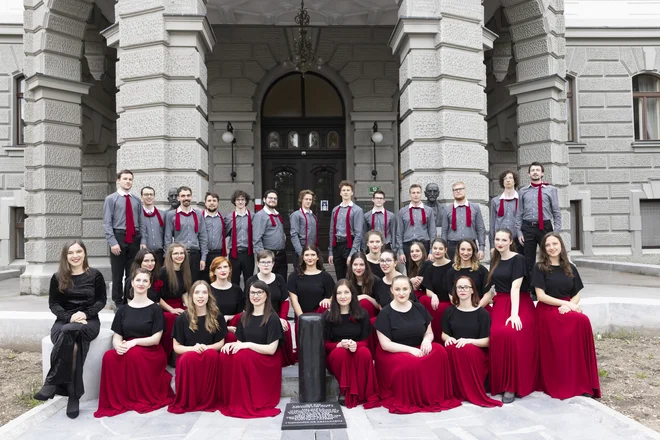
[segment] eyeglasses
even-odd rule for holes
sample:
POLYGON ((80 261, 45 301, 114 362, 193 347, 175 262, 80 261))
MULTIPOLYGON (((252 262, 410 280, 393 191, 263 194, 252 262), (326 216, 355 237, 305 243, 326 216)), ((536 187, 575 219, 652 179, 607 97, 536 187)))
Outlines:
POLYGON ((392 259, 380 259, 379 262, 381 264, 389 264, 393 263, 394 260, 392 259))
POLYGON ((456 192, 464 191, 467 188, 463 187, 461 188, 454 188, 453 191, 456 192))
POLYGON ((456 289, 457 291, 462 292, 467 292, 473 290, 472 286, 457 286, 456 289))
POLYGON ((259 265, 265 266, 269 266, 274 264, 273 263, 272 261, 261 261, 260 260, 259 265))
POLYGON ((250 291, 249 295, 252 297, 260 297, 266 293, 263 291, 250 291))

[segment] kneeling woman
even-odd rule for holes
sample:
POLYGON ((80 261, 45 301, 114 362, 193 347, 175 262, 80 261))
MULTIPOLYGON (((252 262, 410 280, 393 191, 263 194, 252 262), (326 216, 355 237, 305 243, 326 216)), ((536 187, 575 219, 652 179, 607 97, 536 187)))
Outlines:
POLYGON ((344 278, 337 282, 331 301, 330 309, 324 313, 325 328, 326 366, 331 373, 336 377, 340 388, 339 403, 349 408, 362 404, 367 408, 378 406, 378 387, 371 352, 367 346, 367 339, 371 331, 371 326, 369 316, 361 306, 354 286, 344 278))
POLYGON ((217 392, 217 383, 220 379, 219 362, 219 351, 224 344, 227 333, 226 321, 219 309, 210 287, 205 281, 197 281, 193 285, 189 294, 189 306, 186 311, 177 318, 173 330, 173 349, 179 356, 177 360, 175 382, 176 395, 174 402, 169 406, 168 411, 174 413, 180 413, 196 411, 214 411, 218 409, 217 392))
POLYGON ((489 344, 490 316, 486 310, 479 306, 479 298, 475 284, 471 278, 464 276, 457 280, 452 297, 452 306, 444 311, 442 322, 442 336, 452 369, 453 384, 455 395, 462 400, 484 407, 502 406, 502 402, 489 398, 485 391, 485 383, 489 370, 487 348, 489 344))
POLYGON ((160 306, 148 299, 147 293, 151 283, 149 270, 139 268, 132 275, 133 299, 117 310, 111 328, 115 333, 112 341, 114 349, 108 350, 103 357, 100 385, 99 406, 94 417, 114 416, 132 410, 142 414, 156 410, 171 403, 174 394, 170 386, 171 374, 166 371, 167 361, 163 348, 158 344, 163 333, 164 323, 163 313, 160 306))
POLYGON ((394 299, 380 311, 375 323, 379 344, 376 356, 376 368, 383 404, 392 413, 406 414, 418 412, 435 412, 460 406, 460 402, 453 397, 452 380, 447 354, 443 346, 433 342, 433 333, 430 326, 431 316, 421 303, 412 303, 409 299, 412 294, 412 286, 407 276, 398 276, 392 281, 391 290, 394 299))
POLYGON ((583 312, 579 305, 580 297, 579 292, 584 287, 576 267, 570 263, 560 235, 554 231, 545 235, 541 241, 539 262, 534 267, 532 281, 539 301, 536 308, 537 327, 540 357, 540 368, 539 381, 541 389, 552 397, 562 399, 583 395, 593 396, 597 398, 601 396, 593 334, 589 318, 583 312), (566 372, 561 375, 556 372, 566 372))
POLYGON ((249 301, 236 329, 237 342, 225 344, 221 349, 220 364, 222 371, 222 379, 219 383, 219 392, 222 402, 220 410, 225 416, 245 418, 270 417, 278 415, 281 409, 276 408, 280 399, 282 379, 282 362, 279 344, 283 336, 282 326, 278 317, 272 307, 268 285, 262 281, 256 281, 249 286, 249 301))

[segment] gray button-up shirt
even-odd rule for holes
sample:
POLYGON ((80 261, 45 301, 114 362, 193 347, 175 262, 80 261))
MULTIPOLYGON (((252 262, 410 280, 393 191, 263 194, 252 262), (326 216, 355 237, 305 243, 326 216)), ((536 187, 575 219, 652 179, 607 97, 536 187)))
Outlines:
POLYGON ((312 211, 303 212, 302 208, 293 212, 290 216, 290 238, 295 251, 299 256, 302 255, 302 248, 308 244, 316 244, 317 230, 317 218, 312 211), (307 224, 307 235, 306 232, 306 222, 307 224))
POLYGON ((272 212, 267 208, 263 208, 254 215, 253 222, 253 248, 254 252, 259 252, 265 249, 275 251, 284 249, 286 240, 283 223, 277 217, 277 211, 272 212), (270 214, 274 215, 275 226, 272 225, 270 214))
POLYGON ((216 210, 216 214, 212 216, 204 209, 203 214, 204 221, 207 230, 208 250, 211 251, 221 251, 225 236, 225 229, 224 218, 216 210))
MULTIPOLYGON (((142 223, 144 227, 144 232, 142 236, 142 244, 146 245, 148 249, 154 250, 163 249, 163 244, 164 226, 161 227, 157 214, 150 217, 146 217, 147 212, 144 207, 141 213, 142 219, 142 223)), ((164 212, 159 212, 163 221, 163 225, 165 223, 166 213, 164 212)), ((147 213, 150 214, 158 210, 154 206, 154 211, 147 213)))
POLYGON ((466 207, 460 207, 457 204, 456 215, 456 232, 451 228, 452 222, 453 208, 454 204, 446 205, 443 215, 442 228, 442 238, 448 241, 459 241, 463 239, 471 239, 476 241, 481 251, 485 250, 485 227, 481 211, 479 205, 466 202, 466 206, 469 204, 471 211, 471 227, 467 227, 466 220, 466 207))
POLYGON ((384 237, 384 244, 393 243, 396 239, 396 216, 394 213, 385 210, 379 211, 372 209, 364 213, 364 225, 363 230, 365 233, 371 230, 375 230, 381 232, 384 237), (384 212, 387 212, 387 225, 385 225, 385 216, 384 212), (384 233, 387 229, 387 235, 384 233), (373 226, 372 223, 372 215, 373 217, 373 226))
POLYGON ((232 244, 231 239, 233 228, 233 223, 234 213, 236 216, 236 239, 237 249, 248 249, 248 231, 251 226, 251 221, 252 215, 246 210, 244 214, 240 215, 235 211, 229 214, 224 217, 226 232, 226 236, 230 237, 230 242, 228 248, 228 252, 231 256, 232 244))
MULTIPOLYGON (((518 235, 522 235, 522 221, 538 222, 538 189, 529 184, 528 186, 522 188, 518 191, 519 195, 519 207, 516 219, 516 228, 518 235)), ((542 189, 543 217, 544 221, 548 221, 553 220, 553 230, 560 231, 562 227, 561 215, 557 188, 551 185, 544 185, 542 189)))
POLYGON ((436 237, 436 227, 435 214, 433 209, 425 205, 421 204, 416 207, 411 204, 400 209, 397 215, 396 238, 396 246, 399 255, 403 255, 403 244, 415 241, 427 241, 432 242, 436 237), (423 224, 422 210, 424 210, 426 217, 426 224, 423 224), (414 226, 410 221, 410 214, 412 208, 414 226))
MULTIPOLYGON (((104 235, 110 247, 119 244, 114 234, 114 229, 122 230, 126 230, 126 200, 124 196, 126 193, 117 191, 109 195, 105 198, 103 212, 103 221, 104 235)), ((130 194, 131 205, 136 233, 144 235, 144 229, 141 212, 142 210, 142 203, 140 199, 134 195, 130 194)))
POLYGON ((167 251, 167 247, 174 242, 182 243, 187 249, 200 250, 201 254, 201 260, 205 260, 208 252, 208 247, 207 230, 204 219, 201 212, 193 208, 198 220, 198 232, 196 233, 194 227, 194 215, 187 216, 180 214, 180 223, 181 227, 178 232, 175 227, 175 221, 176 213, 182 209, 177 207, 177 210, 171 210, 167 212, 165 223, 164 246, 164 250, 167 251))
POLYGON ((491 248, 494 248, 494 242, 495 234, 498 229, 505 228, 509 229, 512 233, 514 241, 517 237, 516 222, 517 206, 519 207, 518 193, 516 191, 512 200, 507 200, 503 193, 501 196, 494 197, 491 201, 490 226, 490 231, 489 235, 491 248), (500 200, 504 201, 504 214, 501 218, 498 215, 500 200))
POLYGON ((346 218, 348 208, 351 207, 350 220, 350 233, 353 238, 352 246, 349 257, 360 251, 363 236, 364 218, 364 212, 361 207, 351 201, 346 207, 341 204, 333 208, 330 219, 329 240, 329 256, 333 256, 333 248, 332 244, 334 240, 335 232, 335 224, 334 220, 336 211, 340 211, 337 215, 336 236, 345 238, 347 237, 346 218))

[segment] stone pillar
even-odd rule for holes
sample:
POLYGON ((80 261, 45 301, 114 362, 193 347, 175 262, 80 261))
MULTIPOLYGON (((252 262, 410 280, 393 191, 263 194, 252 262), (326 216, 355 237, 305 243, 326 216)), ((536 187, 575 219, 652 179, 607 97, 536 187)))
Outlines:
POLYGON ((488 212, 485 206, 488 198, 486 135, 485 109, 486 99, 484 92, 485 83, 483 15, 481 0, 452 0, 438 1, 408 0, 400 3, 399 20, 390 43, 393 50, 400 58, 400 138, 401 204, 409 200, 408 187, 413 183, 426 184, 432 182, 439 183, 441 202, 447 203, 453 200, 451 184, 459 180, 465 181, 468 189, 467 197, 473 202, 481 204, 486 225, 488 212))
POLYGON ((24 28, 25 32, 24 47, 25 56, 24 71, 26 78, 25 183, 26 195, 25 251, 28 264, 21 278, 21 292, 29 294, 47 294, 51 276, 55 272, 63 243, 70 239, 82 237, 81 149, 82 141, 82 119, 81 100, 91 86, 81 82, 81 63, 83 39, 87 20, 93 6, 92 0, 54 0, 47 2, 25 1, 24 28))
POLYGON ((154 186, 158 202, 164 204, 169 188, 184 185, 192 187, 194 200, 201 201, 208 188, 208 149, 209 141, 206 54, 212 49, 215 39, 206 17, 206 1, 172 0, 158 0, 146 2, 131 0, 119 0, 116 5, 117 27, 116 32, 106 31, 109 43, 118 45, 117 80, 117 114, 117 141, 120 148, 117 154, 117 169, 130 169, 135 173, 134 190, 136 194, 143 185, 154 186))

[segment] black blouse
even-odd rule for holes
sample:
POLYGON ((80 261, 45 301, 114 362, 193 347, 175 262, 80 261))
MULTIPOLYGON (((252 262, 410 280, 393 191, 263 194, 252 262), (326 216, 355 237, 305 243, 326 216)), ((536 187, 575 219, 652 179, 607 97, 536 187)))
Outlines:
POLYGON ((106 286, 103 275, 97 269, 89 268, 82 274, 72 276, 73 286, 63 292, 59 292, 57 274, 54 274, 51 278, 49 290, 49 308, 58 320, 69 322, 72 315, 79 311, 84 312, 88 319, 94 319, 98 317, 98 313, 105 307, 107 299, 106 292, 106 286))
POLYGON ((120 306, 117 310, 111 326, 111 330, 120 335, 126 340, 136 338, 150 337, 160 331, 164 331, 164 319, 163 312, 160 306, 156 304, 151 304, 145 307, 139 308, 134 308, 127 304, 120 306))
POLYGON ((329 310, 324 313, 324 333, 326 341, 335 342, 339 342, 344 339, 350 339, 357 342, 367 339, 371 331, 371 326, 369 316, 364 312, 362 317, 356 320, 351 319, 349 314, 341 314, 342 323, 336 324, 328 321, 329 310))
POLYGON ((374 327, 393 342, 414 347, 421 345, 429 324, 431 323, 432 317, 423 305, 419 303, 412 303, 411 309, 404 313, 396 311, 390 305, 384 306, 376 319, 374 327))
POLYGON ((448 289, 449 284, 448 279, 448 275, 452 267, 451 261, 441 266, 437 266, 431 265, 425 272, 422 284, 423 288, 429 290, 437 295, 439 300, 446 302, 450 301, 449 294, 451 293, 448 289))
MULTIPOLYGON (((289 292, 287 284, 284 278, 277 273, 274 281, 268 284, 272 306, 276 313, 280 314, 281 304, 289 298, 289 292)), ((244 291, 245 299, 244 298, 245 304, 250 301, 248 297, 251 285, 258 280, 259 280, 256 274, 247 279, 245 283, 245 293, 244 291)))
POLYGON ((239 341, 244 342, 250 342, 263 345, 267 345, 277 340, 282 339, 284 335, 278 315, 272 313, 267 323, 261 326, 263 316, 250 316, 246 326, 243 326, 242 319, 238 323, 236 331, 236 336, 239 341))
POLYGON ((488 270, 483 265, 479 265, 478 270, 473 271, 469 268, 462 268, 457 271, 452 267, 447 278, 449 283, 448 288, 450 293, 452 292, 456 282, 461 277, 466 276, 472 279, 476 285, 479 296, 481 298, 491 289, 491 285, 488 281, 488 270))
POLYGON ((491 321, 490 314, 484 309, 479 307, 475 310, 467 312, 459 310, 456 306, 452 305, 444 311, 442 318, 442 328, 444 333, 456 339, 464 338, 473 339, 480 339, 489 337, 491 321))
MULTIPOLYGON (((183 276, 183 270, 176 271, 176 275, 178 283, 178 289, 176 292, 172 292, 169 286, 167 272, 164 266, 160 271, 159 276, 159 280, 162 280, 162 285, 161 289, 159 293, 161 298, 165 300, 181 298, 185 294, 187 293, 184 285, 183 276)), ((185 261, 184 264, 188 264, 185 261)))
POLYGON ((197 331, 192 331, 189 326, 189 321, 187 313, 182 313, 177 317, 173 328, 172 337, 181 345, 190 347, 199 344, 211 345, 219 342, 226 337, 228 331, 225 318, 222 314, 218 315, 217 320, 220 328, 214 333, 209 333, 205 326, 206 316, 197 316, 197 331))
POLYGON ((222 314, 232 316, 242 312, 245 306, 245 296, 242 289, 233 283, 229 289, 222 290, 211 286, 211 290, 216 300, 217 306, 222 314))
POLYGON ((520 288, 520 292, 529 292, 529 284, 527 278, 527 274, 524 255, 516 254, 513 257, 507 260, 501 260, 493 272, 491 281, 495 286, 495 292, 511 292, 512 283, 517 279, 524 278, 520 288))
POLYGON ((569 278, 559 266, 552 266, 552 270, 547 274, 541 271, 538 264, 535 264, 532 276, 533 278, 532 285, 537 288, 543 289, 545 293, 555 298, 562 299, 569 297, 571 298, 577 295, 584 287, 576 267, 572 263, 570 265, 574 278, 569 278))
POLYGON ((426 260, 422 262, 417 275, 418 276, 424 277, 425 274, 430 266, 432 266, 432 262, 428 260, 426 260))
MULTIPOLYGON (((153 302, 157 304, 160 302, 161 297, 159 293, 154 289, 154 283, 158 280, 152 280, 152 286, 148 289, 147 293, 147 297, 153 302)), ((124 288, 124 300, 123 304, 127 304, 128 300, 132 299, 133 297, 131 281, 130 280, 126 280, 124 288)))
POLYGON ((373 263, 367 260, 373 274, 373 275, 377 276, 381 278, 385 276, 385 275, 381 268, 379 263, 373 263))
POLYGON ((335 283, 331 275, 324 271, 314 275, 309 275, 305 274, 301 279, 297 272, 290 273, 288 280, 288 288, 290 292, 297 295, 299 303, 303 313, 314 312, 319 308, 319 303, 324 299, 331 298, 335 283))
MULTIPOLYGON (((385 307, 387 305, 391 302, 393 298, 391 292, 391 284, 387 284, 383 279, 378 279, 374 284, 375 299, 381 307, 385 307)), ((415 291, 411 291, 409 300, 414 303, 418 302, 418 299, 414 292, 415 291)))

